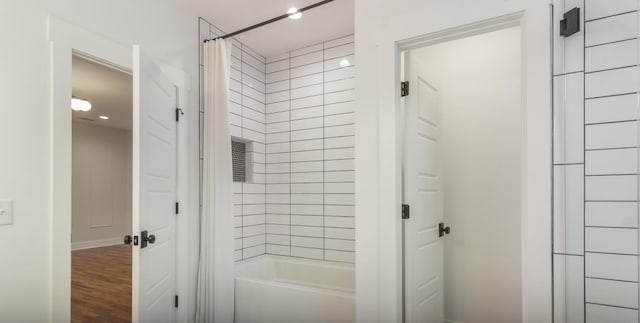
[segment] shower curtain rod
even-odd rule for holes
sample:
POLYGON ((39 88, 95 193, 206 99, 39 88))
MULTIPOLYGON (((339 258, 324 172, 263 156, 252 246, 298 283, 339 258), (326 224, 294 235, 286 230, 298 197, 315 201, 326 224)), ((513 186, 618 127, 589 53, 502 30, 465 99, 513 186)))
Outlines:
MULTIPOLYGON (((211 39, 203 40, 206 42, 212 40, 220 39, 220 38, 224 39, 235 36, 242 33, 264 26, 269 24, 289 17, 291 14, 284 14, 279 16, 262 22, 245 28, 239 30, 222 36, 211 39)), ((325 4, 335 1, 336 0, 325 0, 310 5, 306 7, 300 9, 295 13, 300 13, 325 4)))

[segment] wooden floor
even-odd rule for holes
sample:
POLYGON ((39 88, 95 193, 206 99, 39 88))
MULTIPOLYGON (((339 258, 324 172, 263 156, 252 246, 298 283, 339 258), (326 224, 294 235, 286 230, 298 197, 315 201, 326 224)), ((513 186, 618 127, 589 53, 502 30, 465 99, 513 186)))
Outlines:
POLYGON ((116 323, 131 322, 131 246, 125 245, 114 246, 72 251, 71 303, 71 322, 75 323, 86 322, 112 322, 116 323))

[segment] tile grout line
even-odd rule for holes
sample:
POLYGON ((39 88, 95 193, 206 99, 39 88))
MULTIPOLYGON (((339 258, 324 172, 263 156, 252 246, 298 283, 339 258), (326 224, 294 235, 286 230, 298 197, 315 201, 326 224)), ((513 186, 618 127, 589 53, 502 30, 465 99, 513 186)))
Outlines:
MULTIPOLYGON (((264 173, 265 171, 264 180, 264 208, 263 206, 264 213, 263 217, 264 225, 264 250, 263 254, 268 254, 267 245, 268 240, 267 229, 267 198, 266 191, 268 179, 266 168, 266 157, 267 147, 265 142, 264 146, 264 150, 265 154, 263 154, 265 159, 265 164, 264 173)), ((264 141, 266 142, 266 95, 268 94, 264 93, 264 114, 265 128, 264 141)), ((266 82, 266 57, 264 61, 265 72, 263 73, 265 82, 266 82)), ((266 92, 266 85, 263 81, 264 88, 264 92, 266 92)))
MULTIPOLYGON (((640 120, 640 96, 638 91, 636 91, 636 129, 638 129, 640 120)), ((636 176, 636 199, 640 201, 640 182, 636 176)), ((636 149, 636 174, 640 173, 639 172, 638 161, 640 161, 640 149, 636 149)), ((640 220, 640 210, 636 209, 636 229, 638 229, 638 224, 640 220)), ((637 131, 636 140, 636 146, 640 146, 640 132, 637 131)), ((638 52, 638 48, 636 45, 636 55, 637 63, 640 63, 640 52, 638 52)), ((636 31, 636 35, 640 34, 640 21, 637 21, 636 31)), ((636 80, 640 82, 640 69, 636 69, 636 80)), ((640 289, 637 289, 636 294, 638 298, 636 299, 640 299, 640 289)), ((640 241, 637 241, 636 250, 640 250, 640 241)), ((640 266, 640 257, 637 257, 636 262, 637 265, 640 266)), ((636 277, 639 282, 640 280, 640 272, 638 272, 636 277)), ((637 308, 640 304, 636 303, 637 308)), ((637 14, 638 10, 635 11, 637 14)), ((638 204, 636 202, 636 207, 638 204)))
MULTIPOLYGON (((550 137, 551 154, 550 185, 550 224, 551 232, 550 236, 551 254, 550 258, 551 266, 551 296, 551 322, 555 323, 555 257, 555 218, 555 176, 555 169, 554 165, 555 161, 555 137, 554 139, 555 132, 552 126, 550 137)), ((550 105, 551 103, 551 123, 553 126, 555 119, 555 99, 554 95, 555 89, 555 79, 554 75, 555 69, 554 63, 555 61, 554 42, 554 27, 555 23, 554 19, 554 4, 550 2, 550 41, 550 54, 551 94, 550 105)))
POLYGON ((289 194, 288 192, 289 202, 288 208, 289 210, 289 222, 288 226, 289 234, 289 256, 292 256, 293 247, 292 244, 292 224, 291 205, 292 197, 291 193, 292 189, 291 178, 291 125, 291 57, 291 52, 288 52, 288 60, 287 58, 288 67, 287 71, 288 75, 288 106, 289 118, 288 127, 289 129, 288 133, 289 147, 289 183, 289 194))
MULTIPOLYGON (((581 97, 582 105, 582 127, 583 161, 582 159, 583 166, 582 183, 583 187, 582 206, 582 232, 583 236, 582 247, 583 254, 586 254, 586 216, 586 203, 587 198, 586 189, 587 184, 586 181, 586 146, 587 148, 586 139, 586 105, 586 76, 583 72, 582 83, 582 99, 581 97)), ((586 295, 587 295, 586 274, 586 256, 582 258, 583 302, 583 321, 587 320, 586 304, 587 300, 586 295)), ((587 28, 583 17, 581 17, 582 23, 585 31, 582 34, 582 70, 586 71, 586 32, 587 28)), ((583 9, 586 16, 586 1, 583 1, 583 9)))
MULTIPOLYGON (((244 183, 240 181, 240 190, 241 200, 243 204, 241 207, 241 239, 240 244, 241 242, 242 253, 241 257, 244 259, 245 248, 244 244, 245 234, 244 229, 245 231, 244 219, 245 215, 244 204, 244 183)), ((241 137, 244 137, 244 109, 241 109, 241 121, 240 119, 241 127, 240 125, 241 131, 241 137)), ((240 68, 241 78, 243 78, 243 67, 244 65, 242 61, 243 44, 241 42, 240 47, 240 51, 241 59, 240 68)), ((242 86, 244 81, 241 81, 240 95, 241 107, 244 103, 243 86, 242 86)))
POLYGON ((325 183, 326 179, 325 166, 325 144, 324 140, 325 134, 325 119, 324 115, 325 105, 325 49, 325 43, 323 43, 322 46, 323 47, 322 52, 322 174, 323 178, 322 183, 322 213, 323 217, 322 221, 323 229, 323 238, 322 242, 323 250, 323 260, 326 260, 326 247, 325 243, 326 239, 326 230, 325 197, 325 183))

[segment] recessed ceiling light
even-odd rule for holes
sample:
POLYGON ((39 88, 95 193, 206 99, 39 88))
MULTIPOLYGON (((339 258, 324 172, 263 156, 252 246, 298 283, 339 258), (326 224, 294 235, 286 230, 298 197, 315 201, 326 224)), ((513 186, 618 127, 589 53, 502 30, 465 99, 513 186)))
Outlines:
POLYGON ((350 63, 348 59, 342 59, 339 64, 341 68, 342 67, 345 67, 350 66, 350 63))
POLYGON ((98 117, 103 120, 107 120, 110 118, 107 116, 102 115, 98 117))
POLYGON ((72 98, 71 101, 71 106, 72 110, 79 111, 84 111, 82 112, 90 111, 92 106, 90 102, 86 100, 77 98, 72 98))
POLYGON ((298 11, 298 9, 294 7, 291 7, 287 12, 289 18, 295 20, 299 19, 302 17, 302 13, 298 11))

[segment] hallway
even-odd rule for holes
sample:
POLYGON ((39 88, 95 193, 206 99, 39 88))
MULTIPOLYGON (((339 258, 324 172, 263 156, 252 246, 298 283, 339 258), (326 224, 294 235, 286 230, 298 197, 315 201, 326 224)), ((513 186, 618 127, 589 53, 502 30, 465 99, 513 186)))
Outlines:
POLYGON ((107 247, 78 250, 72 252, 72 267, 71 314, 73 323, 88 322, 131 322, 131 247, 127 245, 116 245, 107 247))

